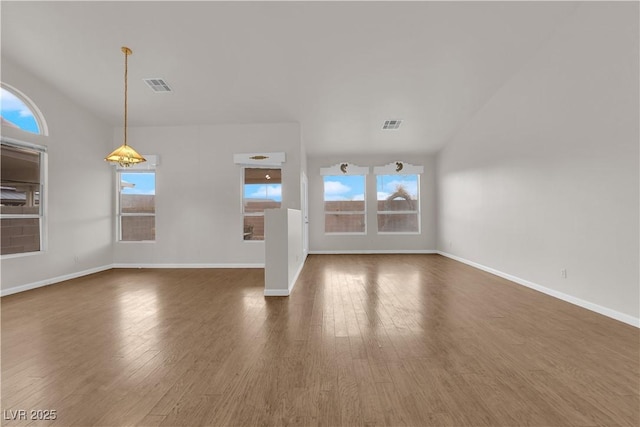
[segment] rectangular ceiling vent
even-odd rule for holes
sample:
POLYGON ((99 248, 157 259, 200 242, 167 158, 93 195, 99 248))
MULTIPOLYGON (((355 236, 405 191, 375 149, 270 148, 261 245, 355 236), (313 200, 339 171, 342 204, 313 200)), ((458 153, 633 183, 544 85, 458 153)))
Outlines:
POLYGON ((158 93, 162 93, 171 92, 172 90, 169 86, 163 79, 159 78, 147 78, 142 80, 155 92, 158 93))
POLYGON ((398 130, 402 122, 402 120, 386 120, 383 125, 382 129, 385 130, 398 130))

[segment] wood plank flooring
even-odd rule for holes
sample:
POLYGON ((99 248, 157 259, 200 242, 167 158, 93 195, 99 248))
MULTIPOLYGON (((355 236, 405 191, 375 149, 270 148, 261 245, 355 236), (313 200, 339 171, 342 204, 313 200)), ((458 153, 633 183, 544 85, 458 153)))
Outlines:
POLYGON ((640 426, 639 370, 640 340, 639 330, 437 255, 310 255, 291 297, 263 297, 263 269, 169 269, 113 270, 1 298, 1 365, 3 425, 108 426, 270 426, 283 425, 306 426, 640 426), (56 420, 31 420, 29 410, 56 410, 56 420), (5 419, 20 409, 27 411, 27 420, 5 419))

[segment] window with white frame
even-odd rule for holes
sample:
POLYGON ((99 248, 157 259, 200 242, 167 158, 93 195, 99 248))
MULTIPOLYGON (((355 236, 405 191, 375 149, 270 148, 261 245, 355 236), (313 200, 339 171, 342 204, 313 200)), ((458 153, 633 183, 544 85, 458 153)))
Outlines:
POLYGON ((376 176, 376 189, 377 217, 378 233, 382 234, 389 233, 398 233, 405 234, 420 233, 420 175, 423 171, 423 167, 397 161, 388 165, 374 168, 376 176))
POLYGON ((117 173, 118 193, 118 241, 155 241, 156 235, 156 211, 155 207, 156 185, 156 170, 138 170, 118 169, 117 173))
POLYGON ((243 240, 249 240, 260 241, 264 240, 264 209, 276 209, 281 207, 282 199, 282 172, 281 168, 275 167, 266 168, 256 167, 244 167, 243 172, 243 201, 242 205, 243 221, 243 240))
POLYGON ((340 163, 331 167, 320 169, 323 177, 324 193, 324 208, 325 234, 366 234, 366 204, 365 200, 366 190, 366 176, 368 172, 368 167, 361 167, 347 163, 340 163))
POLYGON ((1 255, 30 253, 44 250, 44 196, 46 189, 45 181, 46 149, 35 145, 25 144, 14 141, 10 142, 3 140, 0 148, 1 166, 0 164, 1 186, 0 215, 1 255))
POLYGON ((26 96, 16 89, 1 81, 0 86, 0 120, 3 126, 19 129, 25 132, 41 135, 46 135, 46 126, 42 117, 37 108, 26 96))

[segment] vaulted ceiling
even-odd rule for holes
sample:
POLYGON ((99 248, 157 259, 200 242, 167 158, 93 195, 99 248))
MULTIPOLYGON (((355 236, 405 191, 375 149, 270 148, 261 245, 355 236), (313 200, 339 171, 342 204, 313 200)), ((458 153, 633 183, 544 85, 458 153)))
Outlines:
POLYGON ((129 62, 129 117, 131 126, 151 126, 235 123, 300 122, 306 151, 313 155, 346 153, 435 152, 489 100, 492 95, 530 59, 579 4, 568 2, 90 2, 30 2, 2 1, 2 56, 33 73, 114 126, 121 126, 123 95, 123 44, 133 49, 129 62), (174 91, 166 94, 153 93, 141 79, 158 77, 165 79, 174 91), (385 119, 403 119, 403 124, 398 131, 381 131, 385 119))

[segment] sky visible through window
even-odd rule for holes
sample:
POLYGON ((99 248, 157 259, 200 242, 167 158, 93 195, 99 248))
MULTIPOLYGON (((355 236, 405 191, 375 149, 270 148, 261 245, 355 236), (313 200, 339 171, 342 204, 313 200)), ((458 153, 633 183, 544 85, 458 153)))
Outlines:
MULTIPOLYGON (((365 181, 363 176, 353 175, 346 175, 342 176, 324 176, 324 201, 352 201, 364 200, 364 193, 365 181)), ((377 177, 377 183, 376 187, 377 193, 377 200, 385 200, 401 186, 415 199, 418 192, 418 175, 381 175, 377 177)))
POLYGON ((4 88, 0 88, 0 115, 2 118, 5 125, 14 126, 25 131, 38 134, 40 133, 38 125, 33 113, 25 104, 25 103, 13 94, 4 88))
POLYGON ((324 176, 324 201, 360 201, 364 200, 365 180, 363 175, 345 175, 341 176, 324 176))
POLYGON ((155 173, 121 173, 121 178, 122 194, 132 194, 155 195, 155 173))
POLYGON ((268 185, 264 184, 244 184, 244 199, 274 200, 272 201, 282 202, 282 184, 272 184, 268 185))
POLYGON ((377 175, 377 200, 385 200, 402 186, 411 196, 412 200, 417 200, 418 188, 418 175, 377 175))

